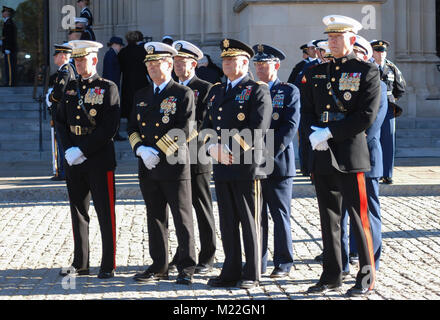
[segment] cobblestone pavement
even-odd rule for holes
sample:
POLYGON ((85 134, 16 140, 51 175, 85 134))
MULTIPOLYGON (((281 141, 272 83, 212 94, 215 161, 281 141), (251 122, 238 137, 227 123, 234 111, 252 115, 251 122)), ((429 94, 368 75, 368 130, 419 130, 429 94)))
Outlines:
MULTIPOLYGON (((175 284, 175 275, 168 281, 162 281, 156 284, 138 284, 131 279, 135 273, 143 270, 151 262, 148 252, 145 206, 141 200, 118 200, 116 209, 117 219, 117 275, 114 279, 102 280, 96 278, 101 254, 101 240, 96 215, 91 206, 90 242, 91 250, 91 275, 72 278, 63 278, 58 275, 60 268, 69 266, 72 260, 73 240, 68 202, 47 200, 33 201, 0 201, 0 299, 184 299, 188 300, 205 299, 303 299, 334 300, 347 299, 344 294, 354 283, 354 276, 357 268, 352 267, 351 276, 345 280, 342 290, 322 295, 307 295, 304 291, 318 280, 322 268, 313 258, 321 252, 321 238, 317 202, 313 197, 294 198, 292 200, 292 227, 295 262, 290 279, 270 280, 271 265, 262 279, 261 286, 252 290, 232 289, 210 289, 206 284, 208 278, 218 274, 224 257, 218 228, 217 233, 218 247, 214 272, 207 276, 195 276, 194 284, 189 287, 175 284)), ((440 196, 392 197, 381 197, 383 221, 383 258, 377 280, 375 293, 368 296, 371 300, 394 299, 440 299, 440 196)), ((170 257, 176 248, 176 240, 173 223, 170 216, 170 257)), ((270 262, 273 248, 273 227, 270 221, 270 262)), ((219 213, 215 202, 215 214, 219 213)), ((196 234, 196 246, 200 245, 196 234)))

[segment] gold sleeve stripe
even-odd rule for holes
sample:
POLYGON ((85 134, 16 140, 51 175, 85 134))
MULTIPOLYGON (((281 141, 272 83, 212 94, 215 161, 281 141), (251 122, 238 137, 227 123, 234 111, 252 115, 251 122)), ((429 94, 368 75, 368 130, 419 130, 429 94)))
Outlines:
POLYGON ((197 130, 194 129, 189 136, 187 140, 188 144, 190 142, 197 137, 199 133, 198 134, 197 130))
POLYGON ((129 138, 129 141, 132 148, 134 150, 135 145, 138 143, 142 143, 142 140, 139 133, 138 132, 134 132, 136 133, 131 134, 129 138))
POLYGON ((156 144, 159 148, 166 156, 170 156, 174 154, 179 148, 179 147, 167 134, 163 136, 156 144))
POLYGON ((245 152, 249 150, 250 148, 250 147, 238 133, 236 133, 233 137, 233 138, 236 142, 240 144, 241 147, 245 152))

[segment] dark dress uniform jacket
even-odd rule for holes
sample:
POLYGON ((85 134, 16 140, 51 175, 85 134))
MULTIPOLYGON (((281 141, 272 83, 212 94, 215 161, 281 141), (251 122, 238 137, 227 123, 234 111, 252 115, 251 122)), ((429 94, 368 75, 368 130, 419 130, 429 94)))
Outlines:
MULTIPOLYGON (((69 82, 76 79, 76 69, 71 63, 67 63, 59 68, 58 72, 51 76, 49 82, 49 86, 54 88, 49 98, 52 103, 58 104, 62 99, 67 86, 69 82)), ((53 108, 55 112, 56 108, 53 108)))
POLYGON ((150 84, 147 77, 147 69, 143 61, 144 61, 146 53, 144 47, 136 44, 128 44, 126 47, 122 48, 118 55, 119 63, 122 72, 121 95, 121 118, 129 118, 132 110, 133 102, 133 98, 136 92, 143 88, 147 87, 150 84))
POLYGON ((139 175, 153 180, 164 181, 187 180, 191 179, 190 172, 190 164, 188 147, 186 141, 179 141, 179 151, 184 162, 171 165, 167 162, 167 157, 156 144, 160 140, 172 129, 182 129, 187 138, 189 135, 189 122, 194 120, 194 94, 190 88, 180 85, 171 79, 167 86, 155 98, 152 86, 139 90, 134 97, 133 111, 128 124, 128 133, 131 142, 133 138, 133 134, 138 134, 141 140, 132 147, 135 154, 138 148, 143 145, 153 148, 160 152, 160 162, 153 170, 147 170, 141 158, 139 158, 139 175), (168 101, 171 103, 174 112, 169 113, 169 122, 164 124, 163 119, 165 115, 161 107, 168 101))
POLYGON ((96 74, 88 80, 79 79, 79 90, 80 96, 83 100, 85 108, 90 116, 94 118, 97 126, 93 126, 83 110, 79 107, 77 85, 78 81, 72 81, 67 85, 65 94, 57 111, 56 124, 64 150, 68 150, 71 147, 79 147, 87 159, 81 166, 86 170, 90 169, 99 168, 108 171, 114 170, 116 166, 115 152, 113 138, 118 128, 120 112, 119 107, 119 95, 117 85, 96 74), (93 131, 86 135, 77 135, 73 132, 81 130, 83 132, 94 127, 93 131))
POLYGON ((118 87, 119 89, 120 85, 121 75, 121 71, 116 51, 112 48, 109 48, 104 57, 103 76, 103 78, 113 81, 118 87))
MULTIPOLYGON (((221 129, 236 129, 240 131, 244 129, 251 129, 254 138, 253 130, 260 129, 263 134, 263 138, 270 126, 270 122, 272 110, 272 102, 267 84, 253 81, 246 75, 242 81, 225 94, 226 83, 215 85, 211 90, 208 96, 208 115, 205 119, 203 127, 215 130, 218 136, 221 137, 221 129)), ((234 158, 240 158, 240 163, 227 166, 220 164, 214 164, 214 177, 217 182, 239 180, 237 181, 263 179, 267 177, 267 174, 263 172, 257 162, 261 163, 262 159, 253 160, 252 164, 245 164, 244 158, 250 159, 249 154, 254 152, 252 142, 246 141, 250 149, 244 152, 231 137, 228 141, 221 141, 222 144, 227 144, 231 151, 240 150, 240 154, 235 153, 234 158)), ((217 143, 221 140, 208 142, 207 146, 213 143, 217 143)))
POLYGON ((310 161, 312 172, 323 174, 333 173, 335 169, 344 173, 370 172, 370 159, 365 132, 372 124, 376 118, 380 103, 380 88, 379 71, 376 66, 359 60, 353 52, 347 56, 328 63, 319 65, 306 72, 301 94, 301 102, 302 108, 301 115, 304 122, 304 131, 308 138, 313 132, 310 126, 328 127, 334 137, 328 141, 330 150, 323 152, 313 152, 310 161), (324 112, 329 112, 329 119, 333 116, 345 118, 338 121, 321 122, 324 112), (332 95, 331 88, 342 103, 342 108, 338 107, 332 95))
POLYGON ((2 49, 2 50, 4 54, 5 50, 11 50, 11 53, 16 53, 18 49, 17 46, 17 29, 15 24, 11 17, 4 24, 3 26, 2 35, 3 44, 2 49))
POLYGON ((297 87, 288 83, 284 83, 277 79, 273 85, 271 91, 272 102, 273 106, 272 121, 270 129, 274 129, 274 172, 269 176, 274 177, 291 177, 296 176, 295 155, 293 141, 298 129, 300 116, 300 93, 297 87))
POLYGON ((303 67, 310 61, 305 59, 304 59, 296 65, 295 66, 292 71, 289 77, 287 82, 293 84, 294 84, 296 79, 298 75, 303 69, 303 67))
MULTIPOLYGON (((200 79, 195 75, 191 80, 187 85, 187 86, 193 90, 194 94, 195 106, 196 106, 195 111, 196 130, 199 132, 201 131, 205 117, 207 113, 207 97, 210 90, 212 86, 212 84, 206 81, 200 79)), ((197 164, 191 164, 191 172, 193 175, 196 174, 207 173, 212 171, 212 164, 203 164, 198 162, 197 160, 197 164)), ((203 142, 198 139, 197 146, 197 152, 204 146, 203 142)), ((193 157, 198 155, 191 155, 193 157)), ((194 160, 191 161, 194 163, 194 160)))
POLYGON ((381 80, 385 82, 387 86, 387 94, 389 101, 394 103, 403 96, 406 90, 406 82, 402 74, 398 68, 390 61, 386 60, 385 64, 382 70, 381 80))

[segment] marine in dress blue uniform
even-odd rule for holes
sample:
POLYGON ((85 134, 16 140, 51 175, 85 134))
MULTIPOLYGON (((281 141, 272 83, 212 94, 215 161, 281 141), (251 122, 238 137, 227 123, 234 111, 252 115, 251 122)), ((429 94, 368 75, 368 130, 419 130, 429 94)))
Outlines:
MULTIPOLYGON (((368 203, 368 211, 372 237, 376 272, 379 268, 382 244, 381 221, 381 215, 379 195, 379 180, 382 175, 383 169, 382 148, 380 142, 381 128, 387 113, 388 108, 387 91, 387 85, 381 80, 381 101, 379 111, 373 124, 370 128, 366 130, 368 147, 370 154, 371 170, 365 174, 366 181, 366 187, 368 203)), ((343 273, 348 274, 349 268, 350 256, 357 256, 358 252, 354 234, 352 230, 354 226, 350 226, 350 234, 347 229, 348 216, 348 212, 344 209, 341 221, 341 241, 342 257, 343 273)), ((363 38, 358 36, 357 42, 354 49, 362 56, 366 57, 367 61, 371 59, 372 53, 371 45, 363 38)), ((371 63, 375 63, 372 59, 371 63)))
POLYGON ((257 75, 261 81, 268 83, 271 94, 273 110, 271 128, 274 134, 273 154, 274 170, 262 183, 263 200, 262 221, 262 275, 266 272, 267 265, 268 239, 268 210, 270 211, 274 224, 274 257, 273 261, 274 267, 270 277, 277 278, 288 276, 293 264, 293 254, 291 224, 290 223, 291 203, 293 184, 293 178, 296 174, 294 149, 293 142, 299 126, 300 110, 300 96, 299 89, 291 84, 282 82, 276 77, 280 66, 280 61, 285 60, 285 55, 279 49, 266 45, 260 44, 252 47, 256 53, 254 60, 257 75))
POLYGON ((396 118, 401 110, 401 108, 396 105, 397 101, 405 94, 406 88, 406 82, 401 72, 396 65, 386 58, 388 49, 390 47, 390 43, 384 40, 373 40, 371 44, 373 48, 376 62, 379 66, 381 74, 381 80, 387 84, 388 109, 387 114, 381 129, 381 142, 383 154, 383 177, 382 182, 386 184, 393 184, 393 179, 392 181, 396 146, 396 118))
POLYGON ((333 15, 323 19, 329 39, 329 45, 335 60, 311 69, 306 73, 301 91, 301 116, 304 122, 304 126, 314 151, 310 160, 319 207, 323 242, 323 271, 317 284, 308 289, 308 293, 320 293, 342 287, 342 265, 340 237, 340 221, 342 214, 342 204, 344 203, 355 226, 354 230, 359 249, 360 269, 356 277, 355 285, 346 292, 351 296, 366 295, 374 289, 375 276, 373 246, 368 216, 367 200, 364 173, 371 170, 370 160, 365 131, 373 124, 379 110, 380 94, 379 70, 373 65, 358 59, 353 50, 355 35, 363 27, 360 23, 348 17, 333 15))
POLYGON ((214 176, 217 199, 219 210, 220 228, 225 258, 221 272, 219 276, 208 281, 208 285, 215 287, 223 287, 236 286, 247 289, 253 288, 259 285, 261 269, 261 232, 260 228, 261 214, 261 179, 267 178, 267 173, 262 169, 264 137, 270 126, 272 110, 272 104, 269 90, 267 84, 251 80, 248 75, 249 61, 254 55, 252 48, 242 42, 232 39, 224 39, 221 44, 223 63, 223 70, 228 79, 227 83, 214 85, 208 96, 208 113, 202 128, 214 130, 217 137, 213 137, 206 142, 207 152, 217 161, 214 165, 214 176), (241 224, 246 264, 242 267, 242 256, 240 230, 241 224), (247 132, 251 137, 245 137, 243 132, 247 132), (224 131, 231 130, 227 135, 224 131), (232 130, 239 131, 233 134, 232 130))

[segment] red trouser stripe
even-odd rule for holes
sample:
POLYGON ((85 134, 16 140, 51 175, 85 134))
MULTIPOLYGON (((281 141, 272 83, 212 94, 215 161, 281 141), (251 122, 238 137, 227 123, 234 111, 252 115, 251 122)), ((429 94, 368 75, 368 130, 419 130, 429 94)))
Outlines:
POLYGON ((373 244, 370 226, 368 215, 368 204, 366 188, 365 177, 365 173, 358 173, 357 176, 359 190, 360 200, 360 213, 361 221, 364 232, 366 238, 368 251, 370 259, 371 267, 371 273, 372 277, 371 282, 370 289, 374 289, 375 275, 375 265, 373 244))
POLYGON ((115 203, 114 201, 115 197, 114 182, 114 172, 112 171, 108 171, 107 174, 108 193, 109 193, 110 208, 111 220, 112 227, 113 245, 113 269, 116 269, 116 238, 115 217, 115 203))

